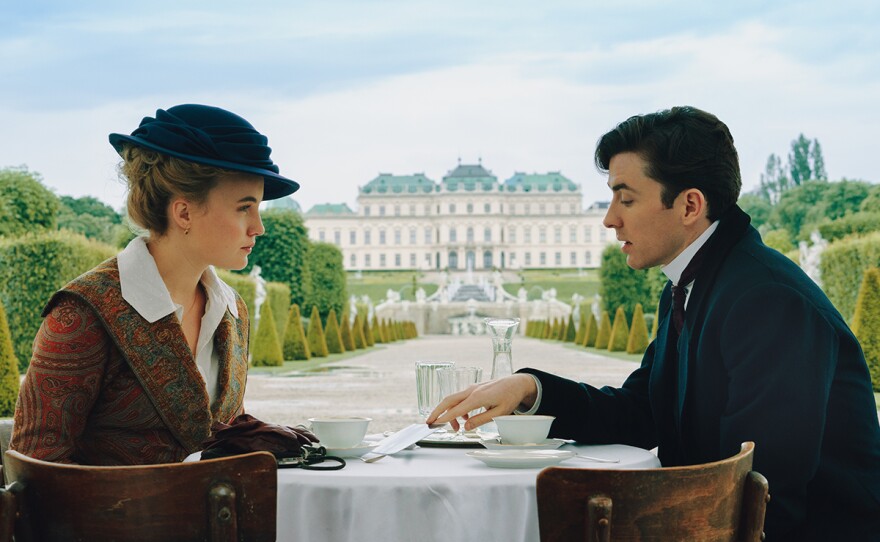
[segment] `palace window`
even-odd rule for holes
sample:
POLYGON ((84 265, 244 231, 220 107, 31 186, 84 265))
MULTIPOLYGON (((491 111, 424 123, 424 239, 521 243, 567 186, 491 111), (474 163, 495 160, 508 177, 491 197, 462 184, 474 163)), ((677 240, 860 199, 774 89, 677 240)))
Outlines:
POLYGON ((356 230, 350 230, 350 245, 355 245, 356 243, 356 230))
POLYGON ((524 229, 524 242, 526 243, 530 243, 532 242, 531 233, 531 227, 529 226, 525 226, 524 229))
POLYGON ((350 257, 350 268, 354 269, 355 267, 356 269, 356 256, 355 254, 351 254, 350 257))
POLYGON ((473 205, 472 203, 468 203, 466 207, 466 211, 468 214, 472 214, 473 212, 473 205))
POLYGON ((516 229, 515 227, 511 227, 509 228, 508 237, 508 242, 511 243, 516 243, 516 229))
POLYGON ((561 266, 562 264, 562 259, 561 252, 555 252, 555 265, 557 266, 561 266))
POLYGON ((452 242, 457 242, 457 231, 455 227, 451 227, 449 231, 449 241, 452 242))
POLYGON ((318 237, 321 242, 325 241, 325 234, 324 230, 319 230, 318 233, 318 237))
POLYGON ((409 207, 409 214, 412 216, 416 215, 416 206, 413 204, 412 203, 409 207))
POLYGON ((364 216, 370 216, 371 214, 370 206, 366 205, 363 210, 364 212, 364 216))
POLYGON ((544 252, 540 252, 539 257, 539 264, 542 266, 546 266, 546 253, 544 252))
POLYGON ((449 213, 451 214, 455 214, 456 212, 456 207, 455 203, 450 203, 449 206, 449 213))
POLYGON ((486 214, 490 214, 491 212, 491 204, 489 203, 485 203, 484 206, 484 213, 486 214))
POLYGON ((381 245, 385 245, 386 243, 386 234, 385 230, 379 230, 379 244, 381 245))
POLYGON ((562 230, 561 226, 555 226, 554 229, 554 241, 557 245, 561 243, 562 235, 562 230))
POLYGON ((385 216, 385 207, 384 205, 380 205, 379 208, 379 216, 385 216))
POLYGON ((532 262, 531 261, 531 252, 526 252, 525 255, 525 265, 527 266, 531 266, 532 262))
POLYGON ((384 268, 386 265, 386 256, 384 253, 379 255, 380 261, 379 266, 384 268))
POLYGON ((571 204, 570 205, 570 214, 577 214, 577 205, 573 203, 571 204))
POLYGON ((528 215, 529 213, 530 215, 530 205, 529 203, 525 203, 524 206, 524 214, 528 215))
POLYGON ((591 259, 591 253, 590 251, 586 251, 585 254, 585 265, 588 266, 592 264, 591 259))
POLYGON ((468 227, 466 231, 466 238, 467 242, 471 243, 474 242, 474 231, 472 227, 468 227))
POLYGON ((371 268, 371 256, 370 254, 366 254, 365 257, 365 267, 369 268, 370 266, 371 268))
POLYGON ((432 228, 427 226, 424 230, 424 241, 426 245, 428 245, 432 244, 432 228))
POLYGON ((573 267, 575 267, 577 262, 576 261, 576 252, 572 251, 570 254, 570 265, 573 267))
POLYGON ((547 241, 546 231, 546 227, 540 225, 539 230, 539 243, 546 243, 547 241))
POLYGON ((572 243, 576 243, 577 241, 577 230, 576 226, 570 226, 570 242, 572 243))
POLYGON ((400 205, 395 205, 394 208, 394 216, 400 216, 401 210, 400 205))
POLYGON ((401 267, 401 256, 398 252, 398 254, 395 254, 395 267, 401 267))
POLYGON ((335 229, 334 234, 334 242, 337 246, 341 245, 341 231, 335 229))
POLYGON ((416 262, 417 258, 415 253, 410 253, 410 266, 411 268, 415 268, 416 266, 416 262))
POLYGON ((561 213, 561 204, 556 203, 554 207, 554 211, 556 215, 560 215, 561 213))
POLYGON ((546 214, 546 207, 544 203, 540 203, 542 204, 539 204, 539 214, 542 215, 546 214))
POLYGON ((371 230, 367 229, 365 230, 364 231, 364 244, 366 245, 370 245, 371 243, 371 230))
POLYGON ((484 230, 484 242, 491 242, 492 240, 492 231, 490 227, 486 227, 484 230))
POLYGON ((395 245, 400 245, 401 243, 401 237, 402 237, 400 229, 395 229, 394 232, 394 239, 395 245))
POLYGON ((600 242, 605 242, 607 239, 607 229, 603 228, 599 230, 599 238, 600 242))
POLYGON ((415 245, 417 241, 417 231, 415 227, 411 227, 409 231, 410 235, 409 236, 409 242, 411 245, 415 245))
POLYGON ((589 224, 584 227, 584 234, 585 242, 589 243, 592 242, 592 228, 589 224))

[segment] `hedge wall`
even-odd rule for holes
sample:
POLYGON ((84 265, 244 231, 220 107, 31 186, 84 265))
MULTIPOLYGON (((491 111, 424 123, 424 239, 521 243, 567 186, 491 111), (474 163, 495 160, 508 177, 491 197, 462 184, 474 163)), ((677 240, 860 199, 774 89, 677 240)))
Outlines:
POLYGON ((277 335, 279 339, 284 337, 287 326, 287 322, 290 306, 290 289, 288 285, 278 282, 266 282, 267 296, 267 301, 270 302, 276 327, 277 335))
POLYGON ((823 290, 845 319, 851 323, 854 314, 859 285, 861 285, 866 268, 880 267, 880 232, 861 237, 833 242, 822 254, 820 264, 821 277, 823 290))
POLYGON ((256 293, 256 284, 249 276, 235 273, 225 270, 216 269, 218 276, 238 293, 243 299, 248 310, 249 320, 249 342, 252 346, 255 336, 253 327, 256 319, 255 303, 256 293))
POLYGON ((41 313, 52 294, 71 280, 117 253, 117 248, 90 240, 81 235, 63 231, 51 231, 17 237, 0 238, 0 300, 6 308, 15 354, 21 371, 25 371, 31 358, 33 341, 42 321, 41 313))

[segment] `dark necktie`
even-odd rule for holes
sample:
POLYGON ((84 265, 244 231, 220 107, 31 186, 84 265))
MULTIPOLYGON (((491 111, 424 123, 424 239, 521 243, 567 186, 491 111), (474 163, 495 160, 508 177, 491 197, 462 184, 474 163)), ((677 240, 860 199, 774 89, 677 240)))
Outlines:
POLYGON ((685 304, 687 296, 686 286, 694 280, 699 271, 706 253, 706 248, 709 243, 705 243, 697 252, 685 268, 677 284, 672 286, 673 308, 672 317, 676 332, 676 335, 680 335, 684 323, 685 313, 685 304))

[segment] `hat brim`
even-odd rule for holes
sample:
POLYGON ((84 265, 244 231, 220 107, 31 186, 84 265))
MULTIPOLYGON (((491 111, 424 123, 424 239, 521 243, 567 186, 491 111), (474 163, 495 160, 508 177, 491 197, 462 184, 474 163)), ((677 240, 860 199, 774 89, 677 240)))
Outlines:
POLYGON ((167 149, 135 136, 114 133, 109 135, 109 142, 121 156, 124 142, 153 150, 157 152, 199 164, 213 166, 229 170, 257 175, 264 179, 264 201, 272 200, 284 197, 294 193, 300 188, 299 183, 268 170, 216 159, 186 154, 167 149))

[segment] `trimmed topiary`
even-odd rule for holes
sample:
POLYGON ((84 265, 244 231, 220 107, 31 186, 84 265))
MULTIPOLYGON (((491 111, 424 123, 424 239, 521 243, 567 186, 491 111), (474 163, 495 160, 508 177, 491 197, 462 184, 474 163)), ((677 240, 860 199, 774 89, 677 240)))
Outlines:
POLYGON ((266 282, 267 300, 271 302, 272 309, 278 337, 283 338, 285 334, 287 326, 287 321, 289 314, 290 304, 290 289, 288 285, 278 282, 266 282))
POLYGON ((309 347, 303 327, 299 306, 292 303, 288 317, 287 327, 285 331, 283 349, 284 358, 290 360, 307 360, 311 358, 311 351, 309 347))
POLYGON ((361 319, 362 325, 362 332, 364 336, 364 340, 367 347, 371 347, 375 344, 373 332, 368 318, 366 312, 361 319))
POLYGON ((858 294, 853 321, 852 331, 859 340, 866 359, 874 391, 880 393, 880 268, 871 268, 866 270, 858 294))
POLYGON ((351 334, 353 339, 353 344, 355 349, 364 349, 369 345, 367 345, 363 330, 363 325, 361 324, 360 315, 356 314, 351 330, 351 334))
POLYGON ((345 353, 345 348, 343 344, 335 309, 331 308, 328 314, 325 329, 325 337, 329 354, 345 353))
POLYGON ((2 303, 0 303, 0 417, 9 417, 13 415, 19 390, 20 375, 16 358, 13 347, 5 310, 2 303))
POLYGON ((311 312, 307 335, 307 341, 313 357, 327 357, 329 354, 323 328, 317 306, 313 306, 311 312))
POLYGON ((597 331, 596 339, 593 345, 596 348, 603 349, 607 349, 611 333, 611 323, 608 311, 603 310, 600 319, 597 331))
POLYGON ((647 325, 645 321, 642 305, 639 302, 635 307, 628 339, 626 346, 626 352, 630 354, 640 354, 644 353, 649 343, 647 325))
POLYGON ((581 304, 579 312, 579 323, 577 327, 577 331, 574 340, 575 344, 582 345, 584 341, 587 323, 586 318, 586 313, 585 308, 581 304))
POLYGON ((352 328, 350 321, 350 313, 347 307, 344 310, 340 319, 340 332, 343 345, 346 351, 352 351, 356 349, 352 328))
POLYGON ((623 306, 619 306, 616 312, 611 332, 607 349, 610 351, 625 351, 627 346, 627 342, 629 335, 629 327, 626 320, 626 315, 623 306))
POLYGON ((261 306, 258 327, 252 350, 252 357, 251 362, 253 366, 282 366, 284 359, 281 347, 278 338, 272 310, 271 303, 268 299, 261 306))
POLYGON ((573 314, 570 314, 568 320, 563 336, 562 340, 566 342, 575 342, 576 333, 573 318, 573 314))
POLYGON ((371 334, 374 344, 379 343, 385 343, 382 331, 381 325, 377 317, 374 312, 371 324, 371 334))
POLYGON ((598 325, 594 316, 592 312, 590 312, 587 318, 587 331, 586 329, 583 345, 586 346, 591 346, 595 345, 597 337, 598 329, 598 325))

